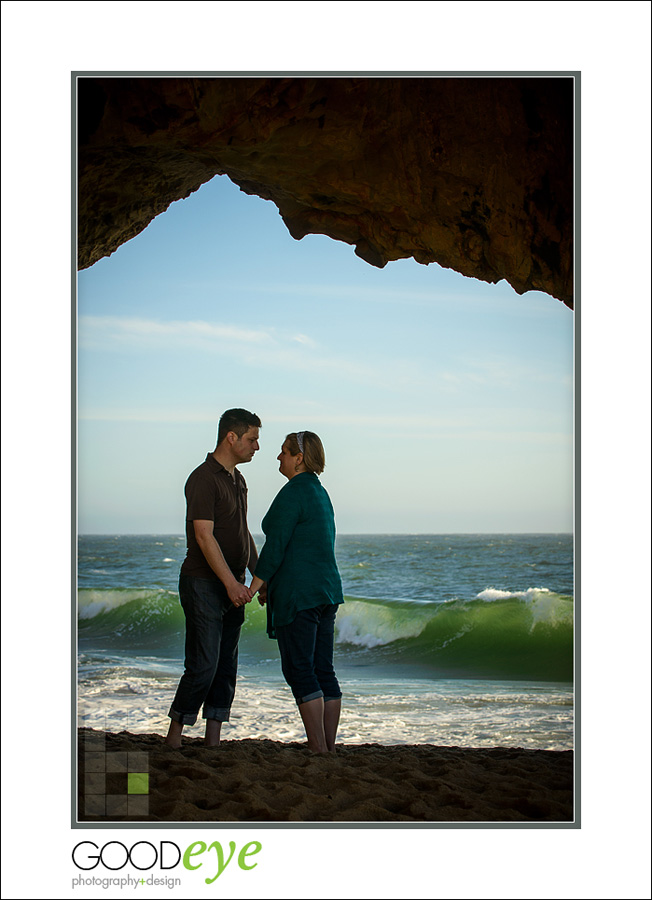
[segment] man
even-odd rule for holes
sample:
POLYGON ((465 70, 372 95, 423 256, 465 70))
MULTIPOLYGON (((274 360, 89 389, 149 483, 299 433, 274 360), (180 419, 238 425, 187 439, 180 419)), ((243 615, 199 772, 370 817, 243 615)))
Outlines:
POLYGON ((172 719, 165 742, 176 749, 180 748, 183 726, 195 724, 199 708, 203 705, 203 717, 206 721, 205 744, 211 746, 219 745, 222 721, 228 721, 235 690, 239 636, 244 617, 244 606, 252 597, 244 583, 246 567, 253 574, 257 560, 257 552, 247 525, 247 489, 245 481, 236 466, 250 461, 259 447, 259 430, 261 422, 258 416, 243 409, 229 409, 219 419, 217 447, 188 478, 185 488, 187 506, 186 523, 187 554, 180 571, 179 595, 186 619, 185 669, 168 715, 172 719))

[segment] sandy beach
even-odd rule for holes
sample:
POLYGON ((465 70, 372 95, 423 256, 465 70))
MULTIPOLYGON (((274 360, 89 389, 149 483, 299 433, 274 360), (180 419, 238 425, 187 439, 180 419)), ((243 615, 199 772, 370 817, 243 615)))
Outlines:
POLYGON ((168 748, 159 734, 116 733, 79 729, 79 822, 316 822, 320 823, 533 822, 573 822, 573 751, 527 750, 516 748, 461 748, 425 745, 338 744, 336 754, 314 755, 299 743, 244 739, 223 741, 219 748, 205 748, 201 738, 185 738, 181 751, 168 748))

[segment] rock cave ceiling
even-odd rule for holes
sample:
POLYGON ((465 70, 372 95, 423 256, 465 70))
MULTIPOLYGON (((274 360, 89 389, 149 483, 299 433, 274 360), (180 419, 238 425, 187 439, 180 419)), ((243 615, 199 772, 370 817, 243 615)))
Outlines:
POLYGON ((574 84, 572 77, 113 77, 78 77, 78 268, 86 268, 140 232, 174 201, 186 197, 217 174, 225 174, 244 191, 273 201, 293 238, 316 232, 350 244, 365 262, 381 268, 392 260, 411 257, 423 264, 434 263, 493 284, 503 278, 520 294, 530 290, 543 291, 573 307, 573 118, 574 84))

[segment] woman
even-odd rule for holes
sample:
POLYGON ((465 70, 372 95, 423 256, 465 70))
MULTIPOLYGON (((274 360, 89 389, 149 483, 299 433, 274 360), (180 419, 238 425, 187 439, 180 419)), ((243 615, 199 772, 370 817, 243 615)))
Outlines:
POLYGON ((338 605, 343 602, 342 586, 334 555, 335 530, 334 513, 330 498, 317 477, 325 468, 324 446, 316 434, 305 431, 287 435, 278 458, 280 472, 289 480, 276 497, 262 522, 266 542, 261 552, 250 587, 252 595, 267 583, 267 619, 269 636, 278 640, 283 673, 294 695, 306 731, 308 748, 316 752, 334 751, 341 706, 341 691, 333 667, 334 623, 338 605))

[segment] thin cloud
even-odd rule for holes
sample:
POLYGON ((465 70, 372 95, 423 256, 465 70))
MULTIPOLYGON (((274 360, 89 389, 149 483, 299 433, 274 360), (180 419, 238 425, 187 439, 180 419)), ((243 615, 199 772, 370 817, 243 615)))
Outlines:
POLYGON ((286 296, 299 296, 303 298, 340 299, 370 303, 378 303, 395 305, 406 304, 428 306, 439 301, 451 302, 450 295, 434 288, 430 291, 407 290, 399 288, 373 288, 355 284, 334 284, 330 285, 306 283, 300 284, 280 283, 250 285, 242 284, 233 287, 233 289, 258 294, 262 293, 286 296))
POLYGON ((418 289, 395 286, 368 286, 356 283, 318 284, 308 282, 300 283, 231 283, 227 286, 232 293, 242 292, 252 295, 270 294, 284 296, 297 296, 307 300, 344 300, 355 303, 431 308, 444 306, 447 310, 452 306, 471 312, 475 310, 502 310, 508 304, 512 318, 538 319, 549 315, 549 305, 555 301, 547 294, 537 291, 529 291, 519 297, 519 304, 513 305, 514 290, 503 281, 493 285, 487 284, 485 293, 481 295, 470 291, 465 279, 461 276, 458 285, 449 283, 444 288, 433 278, 433 288, 418 289))
POLYGON ((200 321, 162 321, 142 318, 81 316, 79 320, 79 347, 85 350, 100 351, 172 352, 181 349, 218 354, 222 357, 234 357, 250 366, 268 370, 272 367, 302 373, 319 373, 343 380, 354 380, 359 383, 377 385, 391 389, 396 380, 392 379, 387 367, 369 366, 345 357, 314 353, 319 344, 307 334, 291 333, 275 329, 244 329, 238 326, 200 321))
POLYGON ((109 349, 121 346, 132 346, 137 344, 140 349, 149 346, 158 349, 171 345, 178 346, 182 344, 206 346, 206 344, 234 341, 239 344, 259 346, 273 342, 274 338, 268 331, 245 329, 236 326, 212 323, 203 321, 171 321, 165 322, 144 318, 79 316, 79 334, 80 346, 95 349, 109 349))
POLYGON ((439 385, 443 390, 458 391, 476 387, 485 387, 504 392, 517 391, 523 383, 562 384, 565 388, 571 384, 571 375, 560 376, 556 370, 552 373, 541 368, 537 363, 528 361, 526 357, 520 360, 487 351, 482 357, 461 356, 454 360, 454 369, 448 368, 438 374, 439 385))
POLYGON ((317 342, 308 336, 304 334, 298 334, 293 336, 293 340, 303 345, 313 348, 318 347, 317 342))
MULTIPOLYGON (((561 431, 543 431, 539 429, 506 427, 495 430, 483 426, 474 415, 458 414, 437 416, 416 414, 409 415, 332 413, 325 411, 300 411, 295 409, 281 414, 271 411, 264 413, 264 424, 281 423, 286 425, 289 419, 298 418, 312 426, 350 427, 358 432, 365 429, 374 432, 379 429, 384 432, 414 434, 416 428, 422 440, 438 439, 459 440, 467 444, 471 441, 486 445, 518 443, 536 446, 572 446, 572 435, 561 431)), ((214 411, 174 407, 154 409, 142 408, 107 408, 90 410, 79 414, 80 422, 113 422, 149 424, 186 425, 207 423, 213 425, 215 420, 214 411)))

